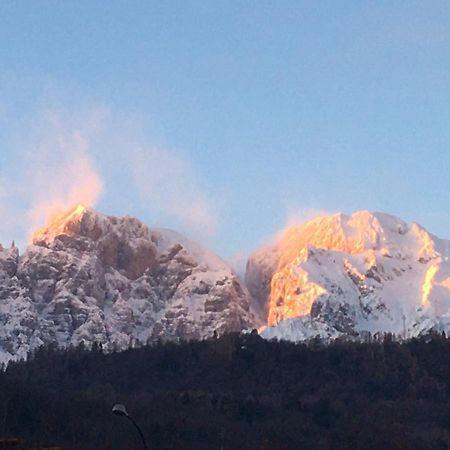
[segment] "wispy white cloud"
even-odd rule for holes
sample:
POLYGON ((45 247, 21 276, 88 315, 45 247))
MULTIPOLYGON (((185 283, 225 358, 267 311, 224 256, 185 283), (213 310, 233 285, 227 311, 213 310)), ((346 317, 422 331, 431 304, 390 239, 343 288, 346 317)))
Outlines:
POLYGON ((79 203, 89 207, 95 206, 102 192, 103 183, 92 158, 89 141, 93 126, 89 118, 77 124, 65 125, 63 118, 58 114, 46 111, 34 125, 25 148, 24 173, 26 179, 22 180, 26 193, 29 205, 27 213, 30 232, 43 225, 49 217, 74 206, 79 203))
POLYGON ((214 234, 217 228, 217 216, 212 203, 207 194, 202 191, 189 161, 179 153, 164 149, 152 147, 142 147, 134 149, 130 156, 130 166, 133 179, 143 200, 148 203, 152 209, 156 209, 174 218, 196 235, 202 235, 208 237, 214 234))
POLYGON ((321 208, 307 207, 300 207, 296 205, 287 205, 287 211, 285 225, 284 229, 292 227, 301 225, 306 222, 320 216, 326 216, 334 213, 321 208))
POLYGON ((249 252, 241 250, 239 250, 233 254, 229 257, 228 256, 227 261, 236 272, 242 279, 245 277, 246 265, 249 256, 249 252))
POLYGON ((58 113, 42 110, 28 123, 27 134, 22 130, 25 137, 16 141, 16 146, 13 150, 18 160, 14 172, 10 171, 7 177, 4 171, 0 184, 0 235, 4 241, 7 234, 21 242, 25 241, 24 233, 28 239, 36 228, 44 225, 51 216, 80 203, 93 207, 101 195, 103 183, 94 163, 90 150, 90 134, 94 125, 89 118, 77 124, 68 122, 58 113))
MULTIPOLYGON (((209 238, 216 232, 218 221, 216 203, 202 186, 188 157, 181 152, 168 149, 156 144, 144 134, 142 123, 133 115, 96 105, 68 108, 59 102, 48 102, 43 101, 26 124, 26 129, 20 129, 21 138, 16 140, 11 151, 15 153, 16 168, 13 175, 0 172, 0 239, 5 241, 8 236, 24 241, 24 233, 29 238, 35 229, 44 225, 51 216, 81 203, 94 208, 102 197, 109 205, 126 204, 125 198, 139 198, 139 211, 148 217, 139 217, 153 225, 152 217, 165 218, 182 232, 186 232, 194 237, 209 238)), ((125 209, 118 214, 129 214, 133 211, 125 209)), ((161 220, 157 226, 167 226, 161 220)))

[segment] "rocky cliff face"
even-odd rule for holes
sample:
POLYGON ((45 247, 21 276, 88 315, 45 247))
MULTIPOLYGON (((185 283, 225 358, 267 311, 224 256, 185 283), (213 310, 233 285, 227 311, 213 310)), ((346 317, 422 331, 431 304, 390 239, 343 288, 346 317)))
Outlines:
POLYGON ((253 255, 248 262, 246 280, 250 291, 265 312, 268 327, 262 332, 263 336, 300 340, 318 336, 329 340, 343 335, 359 337, 380 331, 396 333, 408 337, 415 336, 432 328, 450 331, 450 242, 438 239, 416 224, 408 224, 392 216, 362 211, 349 216, 339 214, 318 218, 298 227, 290 228, 279 241, 253 255))
POLYGON ((9 248, 0 247, 0 362, 23 357, 42 344, 70 345, 100 343, 107 349, 123 348, 160 339, 199 339, 229 331, 237 331, 263 324, 262 336, 301 340, 318 336, 327 341, 344 335, 360 339, 379 331, 396 333, 407 337, 416 336, 431 329, 450 331, 450 241, 440 240, 416 224, 409 224, 389 215, 364 211, 348 216, 340 214, 318 218, 298 227, 290 228, 278 241, 254 254, 248 261, 245 280, 251 295, 232 269, 217 256, 172 231, 148 228, 137 219, 106 216, 80 206, 53 220, 51 224, 35 233, 33 242, 21 257, 14 244, 9 248))
POLYGON ((211 336, 214 332, 239 331, 251 325, 253 321, 247 290, 232 269, 217 256, 169 230, 150 229, 136 219, 107 216, 79 207, 55 219, 52 224, 35 233, 32 244, 20 258, 16 248, 0 249, 0 355, 3 361, 23 356, 41 344, 54 343, 63 346, 97 342, 108 348, 126 348, 136 342, 145 343, 160 339, 199 339, 211 336))

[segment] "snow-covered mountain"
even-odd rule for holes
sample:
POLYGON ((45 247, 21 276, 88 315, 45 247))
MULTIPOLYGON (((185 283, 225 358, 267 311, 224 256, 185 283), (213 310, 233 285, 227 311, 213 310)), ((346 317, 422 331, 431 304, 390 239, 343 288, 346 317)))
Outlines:
POLYGON ((416 336, 431 329, 450 331, 450 241, 442 240, 431 234, 417 224, 410 224, 387 214, 362 211, 349 216, 341 214, 319 217, 300 226, 290 228, 273 244, 255 253, 247 263, 246 282, 249 289, 267 320, 267 326, 261 333, 266 338, 275 337, 292 340, 302 340, 317 336, 329 340, 343 335, 361 338, 379 331, 395 333, 407 337, 416 336))
POLYGON ((75 345, 83 341, 88 345, 97 342, 108 348, 126 348, 136 342, 144 343, 159 339, 199 339, 210 336, 215 332, 239 331, 252 325, 253 317, 250 309, 248 292, 234 271, 216 255, 172 231, 160 229, 150 229, 138 220, 130 217, 118 218, 97 213, 80 205, 67 213, 53 219, 52 224, 34 233, 33 242, 21 257, 15 245, 8 249, 0 247, 0 362, 24 356, 39 345, 52 343, 62 346, 75 345))
POLYGON ((450 241, 439 239, 416 224, 409 224, 390 215, 363 211, 347 216, 341 214, 319 217, 300 226, 290 228, 274 243, 258 251, 249 259, 244 284, 230 267, 216 255, 170 230, 150 229, 137 219, 107 216, 79 206, 53 219, 51 224, 34 233, 33 242, 21 256, 14 244, 9 248, 0 247, 0 363, 23 357, 42 344, 70 345, 100 343, 107 349, 123 349, 135 343, 146 343, 161 339, 200 339, 210 336, 215 332, 238 331, 262 325, 262 337, 302 340, 318 336, 326 340, 344 336, 363 338, 370 332, 391 332, 409 337, 419 335, 431 329, 450 331, 450 241))

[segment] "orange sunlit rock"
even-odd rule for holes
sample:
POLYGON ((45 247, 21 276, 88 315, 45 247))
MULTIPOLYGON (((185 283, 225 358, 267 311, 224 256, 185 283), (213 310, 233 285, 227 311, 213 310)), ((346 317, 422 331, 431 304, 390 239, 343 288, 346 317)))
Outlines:
POLYGON ((68 211, 61 213, 61 212, 53 214, 49 219, 47 225, 35 231, 32 236, 32 241, 33 243, 52 240, 59 235, 66 234, 75 223, 79 223, 83 215, 87 209, 84 205, 79 204, 68 211))
POLYGON ((433 265, 428 268, 428 269, 425 274, 425 277, 422 286, 422 296, 421 303, 424 307, 425 306, 429 304, 430 295, 433 287, 435 276, 439 269, 439 265, 433 265))
MULTIPOLYGON (((319 266, 326 260, 323 251, 339 254, 340 265, 335 267, 335 261, 330 261, 329 270, 341 272, 363 290, 368 272, 372 278, 383 276, 383 261, 395 259, 400 261, 411 258, 420 264, 418 269, 423 275, 416 307, 429 305, 433 294, 433 290, 442 262, 435 247, 436 243, 434 237, 416 223, 409 226, 404 222, 382 214, 374 214, 367 211, 361 211, 349 216, 338 214, 318 217, 299 226, 289 228, 282 235, 276 244, 278 257, 276 268, 271 280, 267 314, 268 325, 275 325, 284 319, 305 316, 311 312, 312 305, 322 296, 327 295, 329 287, 323 281, 324 269, 319 266), (358 261, 356 267, 351 261, 358 261)), ((450 278, 441 283, 442 287, 450 288, 450 278)), ((396 269, 396 276, 402 276, 402 272, 396 269)))
POLYGON ((308 273, 300 269, 293 271, 292 266, 288 266, 283 271, 276 273, 272 279, 271 288, 271 295, 269 305, 268 325, 275 325, 285 318, 305 316, 309 314, 313 303, 318 297, 326 292, 324 288, 308 279, 308 273))

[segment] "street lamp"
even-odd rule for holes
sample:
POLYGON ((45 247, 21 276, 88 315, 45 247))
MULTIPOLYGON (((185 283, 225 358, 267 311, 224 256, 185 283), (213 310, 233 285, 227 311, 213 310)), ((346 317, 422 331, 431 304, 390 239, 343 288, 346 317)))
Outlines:
POLYGON ((117 404, 113 406, 112 411, 115 415, 126 417, 134 426, 138 432, 142 440, 144 447, 145 450, 149 450, 147 445, 142 431, 138 425, 134 420, 128 413, 125 406, 122 404, 117 404))

